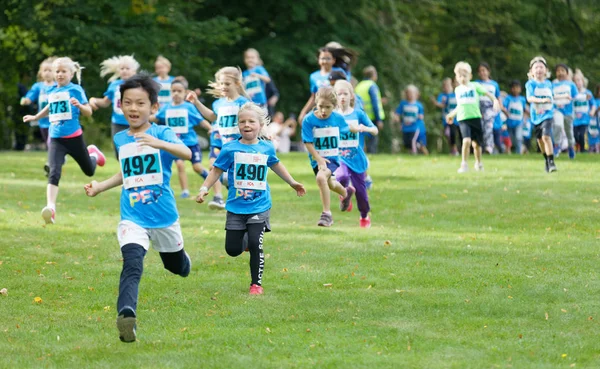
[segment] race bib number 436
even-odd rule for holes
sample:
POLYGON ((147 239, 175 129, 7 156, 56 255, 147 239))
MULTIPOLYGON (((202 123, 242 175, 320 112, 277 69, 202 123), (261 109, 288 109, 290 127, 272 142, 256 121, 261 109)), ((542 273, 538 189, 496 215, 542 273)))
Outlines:
POLYGON ((152 185, 158 185, 163 183, 163 173, 160 155, 160 150, 146 146, 140 146, 135 143, 131 143, 122 146, 119 150, 119 157, 123 179, 123 184, 126 190, 135 187, 142 187, 152 185))
POLYGON ((168 109, 166 112, 166 120, 167 124, 175 133, 180 134, 187 134, 189 130, 188 125, 188 111, 185 109, 168 109))
POLYGON ((70 96, 68 92, 58 92, 50 94, 48 98, 49 110, 49 120, 54 123, 64 120, 71 120, 72 116, 71 105, 69 101, 70 100, 70 96))
POLYGON ((234 184, 235 188, 240 189, 266 190, 267 186, 267 177, 268 169, 267 162, 268 156, 263 154, 253 153, 246 153, 236 152, 234 155, 234 169, 235 167, 234 184))
POLYGON ((318 128, 314 129, 314 142, 313 144, 315 149, 320 156, 324 157, 339 156, 339 128, 337 127, 330 127, 328 128, 318 128))

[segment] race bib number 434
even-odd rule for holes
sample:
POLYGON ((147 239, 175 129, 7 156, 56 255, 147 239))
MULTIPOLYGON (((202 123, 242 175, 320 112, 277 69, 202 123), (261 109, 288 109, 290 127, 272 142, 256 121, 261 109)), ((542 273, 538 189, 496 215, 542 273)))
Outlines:
POLYGON ((123 184, 126 189, 137 187, 142 187, 152 185, 159 185, 163 183, 163 173, 160 155, 160 150, 146 146, 140 146, 135 143, 130 143, 120 147, 119 152, 119 157, 123 179, 123 184))
POLYGON ((318 128, 314 129, 314 142, 313 144, 315 149, 320 156, 324 157, 339 156, 339 128, 337 127, 329 127, 327 128, 318 128))
POLYGON ((48 98, 49 110, 49 120, 54 123, 64 120, 71 120, 72 116, 71 105, 69 101, 70 100, 70 96, 68 92, 58 92, 50 94, 48 98))
POLYGON ((268 169, 267 162, 268 156, 263 154, 253 153, 246 153, 236 152, 234 155, 234 169, 235 167, 234 184, 235 188, 240 189, 266 190, 267 186, 267 177, 268 169))

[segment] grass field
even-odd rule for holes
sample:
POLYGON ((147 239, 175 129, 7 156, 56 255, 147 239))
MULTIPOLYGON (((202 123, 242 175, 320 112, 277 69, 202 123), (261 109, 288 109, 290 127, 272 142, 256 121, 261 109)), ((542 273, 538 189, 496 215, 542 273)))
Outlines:
MULTIPOLYGON (((0 296, 0 368, 34 367, 79 368, 540 368, 600 368, 600 315, 599 282, 600 157, 582 156, 571 162, 561 156, 557 162, 559 173, 545 174, 541 157, 485 157, 485 172, 457 175, 458 159, 443 157, 376 156, 371 162, 375 185, 371 193, 373 227, 369 230, 358 229, 358 213, 334 213, 335 225, 329 229, 315 227, 320 213, 318 192, 308 161, 303 154, 280 157, 293 175, 307 186, 308 196, 299 199, 273 172, 269 176, 273 193, 272 232, 266 235, 265 296, 248 297, 249 273, 247 252, 238 258, 227 257, 224 248, 224 216, 190 200, 178 200, 186 249, 194 261, 192 273, 184 280, 165 271, 156 252, 148 252, 138 307, 138 343, 121 344, 115 325, 115 308, 121 260, 115 232, 119 217, 119 189, 89 199, 81 188, 88 181, 72 160, 67 163, 61 185, 56 225, 45 227, 39 213, 45 202, 44 154, 38 153, 0 153, 0 288, 7 288, 8 296, 0 296)), ((96 179, 106 179, 118 169, 112 156, 107 166, 97 170, 96 179)), ((193 192, 202 182, 188 167, 193 192)), ((177 178, 172 182, 178 196, 177 178)))

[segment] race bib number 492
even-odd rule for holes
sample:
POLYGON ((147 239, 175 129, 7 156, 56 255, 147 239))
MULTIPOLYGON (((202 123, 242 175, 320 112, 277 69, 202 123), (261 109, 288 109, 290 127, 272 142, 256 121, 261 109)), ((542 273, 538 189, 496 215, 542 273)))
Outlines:
POLYGON ((119 157, 123 179, 123 185, 125 189, 137 187, 142 187, 152 185, 159 185, 163 183, 163 173, 160 155, 160 150, 146 146, 140 146, 135 143, 130 143, 120 147, 119 152, 119 157))

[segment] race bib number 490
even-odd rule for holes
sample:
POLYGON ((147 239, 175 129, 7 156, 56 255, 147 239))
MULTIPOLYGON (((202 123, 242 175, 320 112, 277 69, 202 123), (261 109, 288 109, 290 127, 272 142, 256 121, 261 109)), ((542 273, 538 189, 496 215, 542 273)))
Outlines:
POLYGON ((263 154, 253 153, 246 153, 236 152, 234 155, 234 166, 235 170, 234 179, 234 187, 238 189, 250 189, 264 191, 267 187, 267 175, 268 171, 267 162, 268 156, 263 154))
POLYGON ((160 155, 160 150, 146 146, 140 146, 135 143, 132 143, 121 146, 119 150, 119 158, 122 172, 124 189, 154 185, 159 185, 163 183, 163 173, 160 155))
POLYGON ((49 118, 50 122, 55 123, 64 120, 71 120, 72 116, 71 105, 69 101, 70 100, 70 96, 68 92, 59 92, 50 94, 48 98, 49 110, 49 118))
POLYGON ((187 134, 189 130, 188 125, 188 111, 185 109, 168 109, 166 112, 166 123, 175 133, 180 134, 187 134))
POLYGON ((330 127, 328 128, 318 128, 314 129, 314 142, 313 144, 315 149, 320 156, 324 157, 339 156, 339 127, 330 127))

